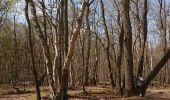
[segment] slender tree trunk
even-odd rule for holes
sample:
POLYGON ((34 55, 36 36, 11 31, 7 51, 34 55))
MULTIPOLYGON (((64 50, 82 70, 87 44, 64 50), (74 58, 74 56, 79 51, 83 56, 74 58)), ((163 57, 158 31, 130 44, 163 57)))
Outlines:
MULTIPOLYGON (((57 29, 55 29, 55 35, 54 35, 54 51, 55 51, 55 56, 54 56, 54 60, 53 60, 53 80, 54 80, 54 84, 57 84, 57 77, 59 82, 58 82, 58 84, 60 84, 60 80, 61 80, 61 78, 59 74, 59 68, 58 68, 59 67, 59 57, 60 55, 59 55, 59 49, 58 49, 58 39, 57 39, 58 37, 57 35, 59 35, 57 34, 57 29), (58 76, 57 76, 57 72, 58 72, 58 76)), ((59 85, 58 86, 59 86, 59 85)))
MULTIPOLYGON (((93 68, 91 84, 97 86, 97 71, 99 64, 99 55, 100 51, 99 53, 98 42, 98 37, 96 36, 95 39, 95 62, 93 68)), ((95 23, 96 23, 96 17, 95 19, 96 15, 95 12, 93 16, 94 19, 94 24, 93 24, 95 32, 97 34, 98 27, 95 23)))
POLYGON ((38 79, 38 74, 36 68, 35 60, 34 55, 34 49, 33 51, 34 47, 32 40, 32 31, 31 24, 28 13, 28 0, 25 0, 26 5, 25 6, 25 14, 28 25, 28 29, 29 41, 30 52, 32 64, 32 69, 31 67, 34 79, 35 87, 36 88, 37 100, 41 100, 40 88, 39 85, 40 85, 38 79))
MULTIPOLYGON (((118 95, 123 95, 123 93, 121 91, 121 67, 122 63, 123 51, 123 47, 124 35, 123 26, 121 22, 121 16, 120 7, 119 9, 118 4, 116 0, 114 0, 115 7, 117 11, 118 15, 117 13, 117 23, 120 28, 119 43, 118 51, 118 55, 116 61, 115 73, 116 81, 115 79, 116 83, 116 87, 118 95)), ((116 56, 115 57, 116 59, 116 56)))
POLYGON ((84 85, 85 81, 85 51, 84 53, 85 49, 84 50, 85 46, 85 42, 86 38, 84 32, 81 39, 80 37, 81 51, 82 64, 81 62, 82 68, 82 83, 81 81, 82 85, 83 92, 84 94, 87 93, 85 89, 85 83, 84 85))
POLYGON ((69 35, 68 28, 68 0, 64 0, 64 13, 63 18, 64 16, 63 20, 64 19, 63 21, 64 25, 64 43, 65 43, 64 47, 65 53, 65 58, 67 56, 68 48, 68 33, 69 35))
POLYGON ((108 67, 109 71, 110 83, 112 87, 112 88, 116 86, 115 85, 113 78, 113 75, 111 63, 110 58, 110 43, 109 34, 106 23, 105 19, 104 6, 103 2, 104 1, 100 0, 101 9, 102 19, 103 28, 106 36, 107 42, 106 50, 107 54, 106 52, 108 67))
POLYGON ((118 91, 119 96, 120 95, 124 95, 121 93, 121 65, 122 61, 123 47, 123 39, 124 35, 123 28, 122 26, 121 32, 119 38, 119 50, 117 58, 116 69, 115 68, 116 72, 116 76, 117 78, 116 83, 116 87, 118 91))
POLYGON ((97 69, 99 65, 99 55, 98 42, 97 36, 96 35, 95 42, 95 63, 93 68, 92 77, 92 82, 91 83, 96 86, 97 84, 97 69))
MULTIPOLYGON (((166 0, 163 0, 164 5, 163 10, 163 19, 162 17, 163 23, 163 41, 164 39, 163 44, 163 49, 164 53, 166 53, 167 45, 167 25, 166 27, 167 23, 167 19, 166 6, 166 0)), ((164 73, 164 77, 163 75, 164 79, 164 83, 166 83, 166 80, 168 77, 167 78, 168 74, 167 76, 168 63, 165 64, 164 73)))
POLYGON ((144 9, 143 20, 142 24, 143 28, 142 26, 143 29, 142 34, 143 39, 141 49, 140 47, 141 54, 139 62, 138 71, 137 76, 142 76, 144 63, 144 55, 145 47, 147 39, 147 19, 148 7, 147 9, 148 3, 147 2, 149 1, 145 0, 144 1, 144 9))
POLYGON ((73 66, 73 60, 71 61, 70 70, 70 86, 73 87, 75 86, 75 78, 73 66))

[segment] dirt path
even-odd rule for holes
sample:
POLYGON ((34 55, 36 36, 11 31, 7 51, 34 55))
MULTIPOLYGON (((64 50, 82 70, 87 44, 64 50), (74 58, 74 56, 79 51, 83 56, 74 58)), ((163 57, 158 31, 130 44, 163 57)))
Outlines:
MULTIPOLYGON (((114 96, 107 87, 103 86, 101 86, 95 87, 91 86, 85 89, 90 93, 86 95, 85 96, 82 92, 82 89, 80 87, 76 87, 73 89, 68 91, 69 95, 70 95, 70 99, 68 100, 170 100, 170 87, 164 88, 149 88, 146 94, 146 95, 147 96, 142 98, 138 97, 122 98, 114 96)), ((10 90, 11 91, 9 88, 1 87, 0 85, 0 100, 36 100, 34 91, 30 93, 18 94, 7 94, 3 95, 5 90, 5 92, 6 92, 10 90)), ((44 91, 42 91, 42 95, 44 96, 48 94, 44 94, 44 91)), ((48 93, 47 89, 46 92, 48 93)))
POLYGON ((155 88, 149 88, 147 91, 147 92, 146 96, 150 96, 151 97, 155 100, 170 100, 170 87, 161 88, 157 88, 153 87, 155 88))
POLYGON ((0 96, 0 100, 30 100, 32 95, 34 94, 29 94, 31 93, 27 94, 20 94, 6 95, 0 96))

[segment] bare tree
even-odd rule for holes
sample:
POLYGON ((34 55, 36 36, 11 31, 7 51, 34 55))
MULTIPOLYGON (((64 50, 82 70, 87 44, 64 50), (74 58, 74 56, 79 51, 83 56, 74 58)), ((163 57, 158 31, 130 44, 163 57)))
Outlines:
MULTIPOLYGON (((36 10, 35 5, 33 1, 34 0, 29 0, 29 2, 31 9, 31 13, 33 16, 33 18, 34 24, 33 24, 36 29, 37 29, 39 37, 41 41, 43 47, 45 60, 46 60, 47 70, 47 75, 49 84, 50 92, 50 97, 52 100, 56 100, 57 96, 56 95, 56 88, 53 78, 53 65, 51 59, 50 51, 49 46, 47 41, 47 37, 46 24, 45 25, 46 19, 44 19, 44 23, 43 27, 45 31, 43 33, 43 31, 39 23, 38 18, 36 14, 36 10)), ((45 16, 44 2, 42 2, 43 10, 42 8, 44 16, 45 16)))
POLYGON ((135 94, 135 89, 133 79, 134 81, 133 68, 133 61, 132 46, 132 32, 130 19, 129 14, 129 6, 130 0, 122 0, 122 16, 123 26, 125 38, 125 56, 126 60, 125 67, 125 92, 126 96, 131 96, 135 94))
POLYGON ((90 55, 91 41, 91 35, 90 28, 89 17, 89 13, 90 7, 89 9, 90 5, 90 4, 89 1, 86 7, 86 14, 85 12, 86 16, 85 14, 86 18, 86 31, 88 35, 87 43, 88 41, 87 47, 88 45, 87 50, 87 54, 85 66, 85 80, 83 84, 86 85, 90 84, 89 83, 88 80, 89 82, 89 63, 90 55))
POLYGON ((82 21, 84 14, 85 8, 87 4, 88 0, 83 0, 83 1, 79 15, 76 22, 76 26, 72 34, 71 40, 70 40, 68 49, 68 53, 64 63, 63 71, 62 80, 61 88, 60 93, 61 98, 59 99, 63 100, 67 99, 68 82, 69 74, 69 69, 73 54, 74 54, 74 51, 75 43, 80 32, 80 28, 81 28, 82 21))
POLYGON ((143 6, 144 9, 142 23, 142 45, 140 49, 140 56, 138 70, 137 76, 140 76, 141 78, 143 71, 144 61, 144 57, 145 47, 147 39, 147 30, 148 32, 147 27, 147 20, 148 6, 147 8, 148 4, 147 2, 149 1, 145 0, 144 1, 144 8, 143 6))
POLYGON ((40 85, 38 79, 38 74, 36 68, 35 58, 34 55, 35 57, 34 52, 34 46, 32 40, 33 36, 32 38, 32 31, 31 22, 29 18, 28 9, 28 0, 25 0, 26 5, 25 6, 25 14, 28 25, 28 32, 29 40, 28 38, 29 42, 30 54, 31 56, 32 66, 31 70, 32 68, 32 74, 33 72, 35 86, 37 95, 37 100, 41 100, 41 97, 39 85, 40 85))
POLYGON ((7 16, 8 12, 10 9, 9 9, 11 5, 8 3, 11 1, 5 0, 7 1, 1 0, 0 1, 0 31, 1 29, 7 20, 7 16))
POLYGON ((114 86, 115 88, 115 84, 113 78, 113 74, 111 65, 110 56, 110 43, 109 34, 106 23, 105 19, 104 6, 103 2, 104 1, 100 0, 101 9, 102 19, 102 24, 106 37, 107 41, 106 52, 108 67, 109 71, 110 83, 113 89, 114 86))
POLYGON ((166 63, 170 58, 170 47, 160 60, 155 66, 151 72, 149 74, 146 79, 144 84, 143 85, 143 89, 142 87, 143 91, 143 94, 147 93, 146 92, 146 88, 147 90, 148 86, 153 79, 154 79, 161 69, 162 68, 163 68, 166 63))

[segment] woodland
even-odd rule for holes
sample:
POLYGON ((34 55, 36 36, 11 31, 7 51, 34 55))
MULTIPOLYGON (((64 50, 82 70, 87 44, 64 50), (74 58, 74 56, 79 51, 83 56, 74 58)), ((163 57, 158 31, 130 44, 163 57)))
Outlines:
POLYGON ((128 99, 135 100, 169 100, 170 96, 170 64, 169 60, 170 56, 170 0, 0 0, 0 100, 124 100, 128 99))

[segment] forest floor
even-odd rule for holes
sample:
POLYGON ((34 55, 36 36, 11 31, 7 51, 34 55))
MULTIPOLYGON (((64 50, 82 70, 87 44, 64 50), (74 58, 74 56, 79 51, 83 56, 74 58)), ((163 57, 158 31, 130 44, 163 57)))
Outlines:
MULTIPOLYGON (((162 87, 149 87, 148 89, 145 97, 129 97, 131 98, 120 97, 113 95, 114 93, 110 90, 109 86, 104 85, 100 85, 96 87, 94 86, 90 86, 86 88, 86 90, 88 93, 89 94, 84 95, 81 87, 77 87, 71 88, 68 92, 69 96, 69 100, 170 100, 170 86, 162 87)), ((33 87, 34 86, 26 86, 25 90, 26 92, 19 94, 17 94, 15 90, 10 87, 6 85, 0 85, 0 100, 36 100, 35 91, 33 87)), ((43 100, 45 100, 45 97, 48 96, 48 88, 46 87, 41 87, 41 94, 43 98, 43 100)), ((23 86, 19 86, 19 88, 23 91, 24 91, 23 86)))

